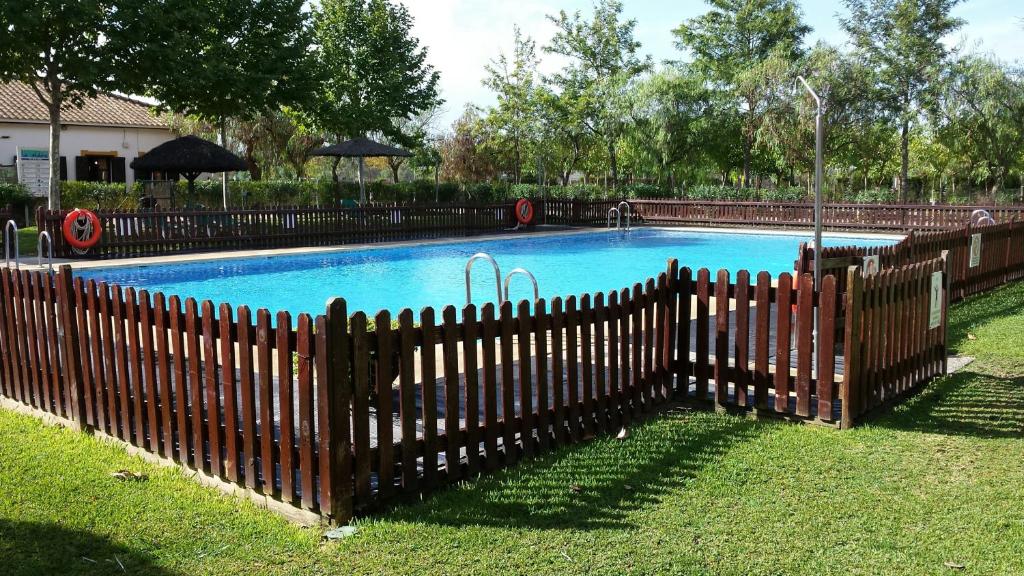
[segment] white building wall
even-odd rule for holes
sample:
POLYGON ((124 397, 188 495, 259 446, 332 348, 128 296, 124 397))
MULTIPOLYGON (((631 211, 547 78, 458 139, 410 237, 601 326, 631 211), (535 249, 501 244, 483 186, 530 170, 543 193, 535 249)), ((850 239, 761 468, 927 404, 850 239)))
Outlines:
MULTIPOLYGON (((161 144, 175 138, 173 133, 165 129, 141 128, 124 128, 66 125, 61 135, 60 155, 66 157, 68 176, 68 180, 76 180, 75 167, 75 157, 82 156, 84 151, 97 152, 114 152, 118 156, 126 159, 126 184, 129 188, 134 183, 134 172, 129 166, 135 158, 161 144)), ((0 122, 0 164, 9 165, 14 163, 18 147, 38 148, 47 149, 49 145, 49 124, 9 123, 0 122)))

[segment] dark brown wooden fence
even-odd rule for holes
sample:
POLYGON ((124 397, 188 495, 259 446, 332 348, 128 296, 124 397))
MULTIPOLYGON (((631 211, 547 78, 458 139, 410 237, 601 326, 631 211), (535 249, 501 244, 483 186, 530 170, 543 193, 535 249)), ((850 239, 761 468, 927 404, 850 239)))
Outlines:
MULTIPOLYGON (((916 264, 940 257, 942 253, 947 252, 950 265, 951 294, 954 301, 995 288, 1008 282, 1024 278, 1024 224, 1011 220, 1001 224, 976 227, 967 226, 950 230, 912 233, 899 243, 889 246, 865 248, 856 246, 824 248, 822 252, 824 273, 832 273, 840 277, 847 266, 861 266, 867 256, 878 256, 880 270, 916 264), (971 256, 972 245, 976 242, 979 252, 973 263, 971 256)), ((813 270, 814 250, 804 245, 798 257, 797 270, 813 270)), ((845 277, 840 281, 840 292, 845 291, 845 277)))
MULTIPOLYGON (((654 224, 719 225, 735 226, 754 225, 797 227, 812 227, 814 223, 814 205, 809 203, 744 202, 675 201, 670 200, 631 200, 630 203, 645 222, 654 224)), ((908 231, 913 230, 944 230, 966 226, 974 210, 981 208, 987 209, 998 222, 1004 222, 1013 218, 1024 219, 1024 206, 981 206, 854 204, 841 204, 829 203, 824 206, 823 219, 825 226, 832 229, 887 230, 908 231)))
MULTIPOLYGON (((341 522, 404 494, 420 493, 628 425, 669 401, 848 426, 863 410, 846 408, 845 369, 858 345, 844 354, 837 338, 836 278, 826 276, 819 301, 810 274, 770 278, 768 274, 691 272, 672 261, 663 275, 620 291, 529 302, 423 310, 417 324, 411 310, 402 310, 395 325, 387 311, 369 319, 362 311, 349 316, 343 299, 332 300, 323 316, 291 315, 171 297, 73 278, 67 266, 57 273, 0 270, 0 341, 2 393, 9 398, 68 419, 211 475, 341 522)), ((864 305, 847 305, 846 315, 890 310, 909 298, 921 303, 920 282, 898 289, 895 300, 876 300, 874 283, 863 290, 864 305)), ((864 371, 866 385, 885 388, 895 376, 912 388, 932 374, 920 369, 910 376, 883 363, 887 371, 864 371)), ((845 340, 874 342, 873 324, 845 340)), ((895 335, 918 336, 916 324, 895 335)))
POLYGON ((323 316, 291 315, 149 293, 74 278, 66 266, 58 274, 0 269, 0 394, 117 438, 197 470, 341 522, 402 496, 418 494, 631 424, 670 401, 849 427, 874 409, 913 390, 945 370, 947 305, 954 292, 971 293, 1024 277, 1024 233, 1013 223, 977 229, 915 234, 901 245, 852 254, 844 248, 822 253, 833 264, 816 295, 810 273, 770 275, 682 269, 673 260, 659 277, 618 291, 527 302, 422 310, 418 322, 412 312, 349 315, 343 299, 332 300, 323 316), (875 250, 885 257, 881 273, 864 277, 856 260, 875 250), (978 266, 969 266, 972 235, 982 234, 978 266), (941 313, 933 325, 932 308, 941 313))
MULTIPOLYGON (((57 258, 118 258, 204 251, 336 245, 464 236, 500 232, 516 226, 512 203, 487 205, 458 204, 376 205, 363 208, 289 208, 148 212, 98 212, 103 230, 99 244, 84 255, 76 253, 65 241, 60 229, 65 213, 38 209, 36 217, 40 231, 49 231, 54 241, 57 258)), ((813 206, 805 203, 713 202, 658 200, 629 200, 634 222, 664 225, 695 225, 809 227, 813 225, 813 206)), ((825 211, 825 225, 831 229, 943 230, 965 226, 975 207, 915 205, 853 205, 827 204, 825 211)), ((619 206, 620 200, 550 200, 535 200, 537 224, 576 226, 606 226, 610 209, 619 206)), ((987 207, 999 222, 1024 217, 1024 207, 987 207)))
POLYGON ((499 232, 516 225, 513 204, 477 205, 446 205, 375 206, 360 208, 277 208, 253 210, 190 210, 155 212, 132 211, 128 212, 98 211, 102 230, 99 244, 84 254, 76 253, 63 237, 61 226, 67 212, 38 209, 36 217, 40 231, 49 231, 54 241, 55 256, 63 258, 121 258, 204 251, 319 246, 463 236, 499 232))

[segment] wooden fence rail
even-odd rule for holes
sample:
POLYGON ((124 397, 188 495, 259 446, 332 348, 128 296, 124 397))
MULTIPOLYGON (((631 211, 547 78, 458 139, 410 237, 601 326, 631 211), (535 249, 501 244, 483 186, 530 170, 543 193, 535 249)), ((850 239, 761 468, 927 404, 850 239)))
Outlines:
MULTIPOLYGON (((974 227, 967 226, 949 230, 912 233, 895 245, 869 248, 853 246, 823 248, 822 253, 823 273, 832 273, 843 279, 839 290, 844 293, 846 286, 842 273, 849 265, 861 266, 867 257, 878 256, 879 269, 895 268, 929 261, 948 253, 952 300, 957 301, 972 295, 987 291, 1009 282, 1024 278, 1024 225, 1012 219, 1001 224, 974 227), (976 252, 972 260, 972 246, 976 252)), ((797 261, 797 270, 813 270, 814 251, 812 247, 802 245, 797 261)))
MULTIPOLYGON (((833 229, 886 230, 943 230, 963 227, 969 223, 972 212, 980 207, 988 210, 999 223, 1013 219, 1024 219, 1024 206, 970 206, 874 204, 841 204, 829 203, 824 206, 823 219, 825 226, 833 229)), ((720 225, 757 225, 814 227, 814 205, 807 203, 682 201, 668 200, 630 200, 631 204, 645 222, 657 224, 720 225)))
POLYGON ((189 210, 156 212, 134 211, 97 211, 102 231, 99 243, 84 254, 76 252, 64 239, 61 228, 66 211, 37 210, 36 219, 40 231, 49 231, 54 241, 55 256, 63 258, 120 258, 203 251, 318 246, 448 237, 499 232, 515 225, 514 204, 489 205, 447 205, 373 206, 361 208, 285 207, 244 210, 189 210))
MULTIPOLYGON (((1024 277, 1024 235, 1014 222, 971 230, 919 233, 895 247, 822 251, 831 265, 818 294, 807 271, 771 278, 767 273, 692 271, 670 260, 665 273, 622 290, 547 300, 421 310, 418 318, 406 308, 393 320, 386 310, 369 319, 362 311, 350 315, 343 299, 331 300, 324 314, 315 317, 201 302, 74 278, 68 266, 56 274, 0 269, 0 394, 209 474, 339 522, 402 496, 418 494, 629 425, 670 401, 849 427, 872 410, 913 390, 945 370, 948 300, 1024 277), (873 252, 883 257, 882 271, 864 278, 858 261, 873 252), (971 242, 977 233, 982 242, 971 267, 971 242)), ((815 255, 803 253, 804 267, 815 255)))
MULTIPOLYGON (((836 277, 827 275, 818 298, 810 275, 770 277, 767 273, 692 271, 672 261, 659 277, 618 291, 527 302, 421 310, 418 324, 411 309, 402 310, 394 324, 387 310, 370 319, 362 311, 349 315, 344 300, 336 299, 316 318, 202 302, 74 278, 68 266, 55 273, 0 270, 0 377, 4 396, 57 415, 226 481, 340 522, 402 495, 428 492, 441 485, 511 465, 566 444, 617 431, 670 401, 847 426, 864 412, 847 398, 863 399, 899 380, 900 391, 920 384, 935 371, 916 368, 917 347, 889 363, 874 357, 876 340, 887 350, 889 338, 920 338, 919 324, 870 324, 846 342, 865 342, 844 352, 834 336, 838 319, 836 277), (851 389, 845 374, 854 352, 872 360, 851 389), (822 337, 814 339, 816 317, 822 337)), ((919 304, 927 297, 917 272, 868 279, 860 305, 846 305, 847 325, 861 325, 860 315, 885 314, 910 299, 919 304), (889 277, 900 280, 892 298, 875 296, 887 290, 889 277)), ((928 354, 944 346, 944 332, 934 332, 928 354)))
MULTIPOLYGON (((98 211, 102 230, 99 245, 81 255, 64 241, 60 226, 66 213, 38 209, 36 216, 39 231, 49 231, 54 241, 57 258, 119 258, 202 251, 336 245, 461 236, 501 232, 516 225, 513 203, 494 204, 376 205, 360 208, 302 207, 238 210, 192 210, 153 212, 98 211)), ((805 203, 709 202, 665 200, 629 200, 634 222, 666 225, 710 225, 812 227, 814 206, 805 203)), ((825 208, 825 225, 837 229, 860 229, 938 231, 964 227, 975 207, 950 206, 831 204, 825 208)), ((609 210, 619 205, 620 200, 546 200, 536 200, 536 223, 569 226, 606 226, 609 210)), ((1024 207, 987 207, 1000 222, 1024 218, 1024 207)))

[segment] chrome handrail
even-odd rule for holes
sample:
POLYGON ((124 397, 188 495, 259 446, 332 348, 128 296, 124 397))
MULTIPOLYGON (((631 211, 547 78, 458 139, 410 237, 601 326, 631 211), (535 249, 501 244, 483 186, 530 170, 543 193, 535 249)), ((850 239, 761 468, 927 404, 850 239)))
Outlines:
POLYGON ((537 281, 533 274, 524 268, 516 268, 509 273, 505 278, 504 285, 504 297, 505 301, 509 301, 509 289, 511 280, 514 275, 524 275, 528 277, 532 284, 534 295, 534 301, 539 300, 539 286, 537 281))
POLYGON ((970 219, 971 225, 994 225, 996 222, 989 211, 982 209, 977 209, 972 212, 970 219))
POLYGON ((496 288, 498 299, 498 304, 501 305, 504 301, 502 296, 500 267, 493 257, 486 253, 477 253, 469 259, 466 265, 465 272, 466 291, 467 305, 472 303, 471 288, 471 269, 475 261, 480 260, 485 260, 491 263, 495 273, 496 284, 496 288))
POLYGON ((627 231, 631 229, 631 220, 632 210, 630 204, 625 201, 621 201, 617 208, 621 216, 622 211, 621 210, 624 205, 626 209, 626 229, 627 231))
POLYGON ((39 237, 37 243, 37 265, 42 269, 43 261, 43 240, 46 239, 47 249, 47 260, 49 272, 53 273, 53 241, 49 231, 44 231, 39 234, 39 237))
POLYGON ((616 230, 621 226, 621 213, 618 208, 614 208, 609 209, 607 219, 607 228, 611 228, 611 219, 613 212, 616 216, 616 230))
POLYGON ((18 239, 18 228, 15 221, 12 219, 7 221, 4 230, 3 236, 4 242, 5 267, 10 267, 10 260, 11 246, 13 246, 15 269, 20 269, 20 249, 18 239), (8 235, 13 227, 13 234, 8 235))

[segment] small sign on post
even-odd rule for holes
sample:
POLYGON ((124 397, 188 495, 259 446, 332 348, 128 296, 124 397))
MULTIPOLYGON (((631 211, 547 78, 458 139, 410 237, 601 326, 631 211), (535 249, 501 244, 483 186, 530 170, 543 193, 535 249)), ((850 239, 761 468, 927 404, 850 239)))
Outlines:
POLYGON ((982 246, 982 234, 973 234, 971 238, 970 253, 969 267, 973 268, 980 266, 982 246))
POLYGON ((865 277, 874 275, 878 273, 880 269, 880 255, 869 255, 864 257, 862 265, 863 269, 862 272, 865 277))
POLYGON ((942 321, 943 305, 942 291, 943 281, 943 271, 935 271, 931 277, 929 329, 935 329, 940 327, 942 321))

